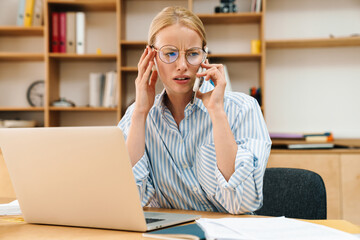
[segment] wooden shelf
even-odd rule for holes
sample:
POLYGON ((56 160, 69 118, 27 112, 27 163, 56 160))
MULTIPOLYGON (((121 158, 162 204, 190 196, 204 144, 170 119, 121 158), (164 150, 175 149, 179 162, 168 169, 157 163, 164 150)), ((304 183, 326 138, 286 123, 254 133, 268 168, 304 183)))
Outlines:
POLYGON ((261 23, 262 13, 217 13, 215 14, 197 14, 197 16, 201 19, 204 24, 224 24, 245 23, 261 23))
POLYGON ((44 111, 44 107, 0 107, 0 112, 17 111, 31 112, 44 111))
POLYGON ((117 57, 117 55, 115 54, 78 54, 60 53, 49 53, 49 57, 52 59, 67 60, 92 60, 90 61, 97 60, 112 61, 116 61, 117 57))
POLYGON ((209 54, 208 57, 210 60, 213 59, 231 60, 246 61, 260 61, 262 56, 261 54, 209 54))
POLYGON ((121 40, 120 45, 122 46, 120 47, 129 48, 137 49, 140 48, 144 48, 144 50, 147 44, 147 41, 133 41, 121 40))
POLYGON ((137 67, 121 67, 121 72, 127 72, 132 73, 130 72, 137 73, 138 70, 137 67))
POLYGON ((12 26, 0 26, 0 36, 43 36, 44 32, 44 28, 43 26, 33 27, 12 26))
POLYGON ((44 61, 44 54, 40 53, 15 53, 1 52, 0 55, 0 61, 44 61))
POLYGON ((309 39, 300 39, 278 40, 267 40, 266 43, 266 48, 270 49, 281 48, 310 48, 331 47, 341 47, 356 46, 360 46, 360 37, 350 37, 346 38, 331 38, 309 39))
POLYGON ((55 107, 51 106, 50 109, 50 111, 70 111, 74 112, 78 111, 83 112, 116 112, 117 110, 117 108, 113 108, 99 107, 55 107))
POLYGON ((47 2, 51 5, 57 5, 55 6, 57 10, 66 11, 70 10, 75 11, 116 11, 116 0, 75 0, 77 1, 71 0, 47 0, 47 2))

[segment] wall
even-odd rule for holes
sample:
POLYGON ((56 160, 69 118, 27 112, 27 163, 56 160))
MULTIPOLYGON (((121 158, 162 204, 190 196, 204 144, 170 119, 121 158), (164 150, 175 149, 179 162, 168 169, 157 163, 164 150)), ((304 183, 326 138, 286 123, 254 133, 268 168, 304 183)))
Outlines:
MULTIPOLYGON (((358 94, 360 87, 360 47, 341 47, 337 48, 285 49, 273 49, 267 51, 266 68, 266 118, 269 130, 273 132, 291 132, 332 131, 336 137, 360 138, 360 94, 358 94)), ((331 0, 311 1, 267 0, 267 6, 265 36, 267 40, 282 39, 327 38, 331 34, 340 37, 355 33, 360 34, 360 1, 350 0, 339 1, 331 0)))

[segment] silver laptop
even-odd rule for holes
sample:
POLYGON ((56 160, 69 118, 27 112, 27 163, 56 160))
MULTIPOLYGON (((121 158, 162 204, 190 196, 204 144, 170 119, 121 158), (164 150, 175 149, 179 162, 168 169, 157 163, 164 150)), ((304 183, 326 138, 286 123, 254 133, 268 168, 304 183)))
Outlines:
POLYGON ((40 128, 0 129, 0 145, 25 222, 33 223, 62 225, 138 231, 142 232, 198 219, 199 215, 144 212, 141 206, 138 189, 136 185, 124 139, 121 129, 114 127, 65 127, 61 128, 40 128))

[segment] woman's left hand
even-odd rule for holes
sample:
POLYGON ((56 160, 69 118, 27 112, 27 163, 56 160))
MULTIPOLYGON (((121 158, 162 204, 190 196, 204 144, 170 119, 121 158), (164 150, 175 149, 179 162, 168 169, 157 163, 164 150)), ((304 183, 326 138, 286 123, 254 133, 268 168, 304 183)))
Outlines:
POLYGON ((196 98, 197 97, 203 101, 203 103, 210 113, 218 111, 224 111, 224 102, 223 102, 226 83, 224 72, 224 66, 221 64, 209 64, 207 60, 206 62, 201 64, 201 65, 206 71, 197 74, 197 77, 204 77, 204 81, 208 81, 211 79, 216 87, 212 91, 205 93, 201 93, 199 90, 196 94, 196 98))

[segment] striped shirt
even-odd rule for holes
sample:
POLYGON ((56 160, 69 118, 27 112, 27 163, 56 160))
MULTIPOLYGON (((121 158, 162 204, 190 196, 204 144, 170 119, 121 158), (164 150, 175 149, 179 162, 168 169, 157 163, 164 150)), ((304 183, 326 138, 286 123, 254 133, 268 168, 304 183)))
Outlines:
MULTIPOLYGON (((170 111, 165 105, 164 100, 165 90, 157 96, 146 120, 145 133, 145 151, 143 157, 133 166, 133 171, 143 206, 204 211, 216 211, 237 214, 255 211, 261 207, 263 196, 262 192, 263 184, 263 177, 270 151, 271 142, 259 105, 255 99, 243 93, 225 92, 224 101, 224 107, 230 126, 238 147, 235 162, 235 171, 227 182, 223 176, 217 166, 212 124, 208 111, 200 99, 196 99, 194 103, 186 106, 184 113, 184 119, 177 125, 170 111)), ((134 103, 128 109, 118 125, 122 130, 126 139, 128 133, 134 108, 134 103)), ((200 90, 206 92, 213 89, 212 85, 206 80, 200 90)))

